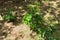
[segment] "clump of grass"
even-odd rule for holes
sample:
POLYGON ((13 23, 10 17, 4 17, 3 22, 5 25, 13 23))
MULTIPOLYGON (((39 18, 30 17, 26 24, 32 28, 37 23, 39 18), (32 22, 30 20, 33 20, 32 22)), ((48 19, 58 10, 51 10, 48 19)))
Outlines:
POLYGON ((6 12, 6 14, 2 16, 3 21, 4 20, 8 20, 9 21, 14 19, 14 16, 12 14, 12 10, 10 9, 9 8, 6 12))
MULTIPOLYGON (((44 24, 43 20, 44 22, 43 18, 44 16, 39 13, 42 13, 37 10, 39 8, 37 8, 38 5, 37 4, 39 3, 36 4, 37 6, 33 7, 30 6, 29 8, 30 8, 28 12, 27 13, 23 18, 24 23, 25 23, 30 26, 30 27, 32 30, 37 32, 38 36, 38 40, 44 40, 42 39, 47 40, 58 40, 56 39, 52 36, 52 35, 55 30, 55 27, 50 25, 44 25, 44 24), (39 14, 36 14, 37 11, 39 14)), ((35 4, 34 4, 34 5, 35 5, 35 4)))

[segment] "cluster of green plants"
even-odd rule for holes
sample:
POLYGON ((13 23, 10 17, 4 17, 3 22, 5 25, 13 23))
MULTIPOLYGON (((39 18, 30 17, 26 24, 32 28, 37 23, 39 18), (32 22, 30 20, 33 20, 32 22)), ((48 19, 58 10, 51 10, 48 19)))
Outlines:
MULTIPOLYGON (((31 30, 35 31, 36 33, 37 31, 38 36, 38 40, 44 40, 42 39, 47 40, 59 40, 57 39, 52 36, 52 35, 55 30, 55 25, 54 23, 52 27, 51 25, 46 23, 47 25, 44 24, 44 17, 41 13, 41 11, 38 7, 42 4, 38 2, 34 2, 32 6, 28 6, 28 10, 26 14, 26 15, 23 16, 23 22, 28 25, 30 26, 31 30)), ((12 14, 12 10, 8 9, 6 13, 7 14, 2 16, 3 20, 9 20, 9 21, 14 19, 15 18, 12 14)))
MULTIPOLYGON (((53 32, 55 32, 55 25, 51 26, 50 24, 44 25, 44 21, 43 17, 45 16, 41 15, 40 9, 38 12, 38 8, 39 4, 38 2, 33 4, 37 6, 33 7, 31 6, 30 5, 29 10, 23 18, 23 22, 30 26, 31 30, 35 31, 36 33, 37 31, 38 36, 38 40, 44 40, 42 39, 47 40, 59 40, 57 39, 52 36, 53 32), (39 14, 36 14, 37 11, 39 14)), ((52 24, 52 23, 51 22, 51 24, 52 24)))
POLYGON ((12 14, 12 10, 11 9, 7 9, 5 14, 2 15, 3 22, 5 20, 9 21, 14 19, 14 16, 12 14))

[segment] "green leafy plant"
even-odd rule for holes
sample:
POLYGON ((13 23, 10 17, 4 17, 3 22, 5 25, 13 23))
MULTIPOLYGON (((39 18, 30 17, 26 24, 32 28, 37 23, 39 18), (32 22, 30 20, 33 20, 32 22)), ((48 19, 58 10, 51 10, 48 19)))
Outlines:
MULTIPOLYGON (((43 19, 44 16, 40 14, 42 12, 38 11, 38 8, 37 7, 38 5, 34 7, 32 7, 30 5, 29 10, 27 13, 23 18, 23 22, 26 23, 27 25, 29 25, 32 30, 34 31, 37 32, 38 35, 38 40, 43 40, 44 39, 44 40, 57 40, 57 39, 55 39, 52 35, 55 30, 55 25, 54 26, 52 26, 49 24, 48 25, 44 25, 44 20, 43 19), (39 14, 36 14, 37 11, 39 14)), ((35 4, 34 4, 35 5, 35 4)), ((51 23, 52 24, 52 23, 51 23)))
POLYGON ((9 21, 15 18, 14 17, 12 14, 12 10, 8 9, 6 13, 7 14, 2 16, 3 20, 8 20, 9 21))

